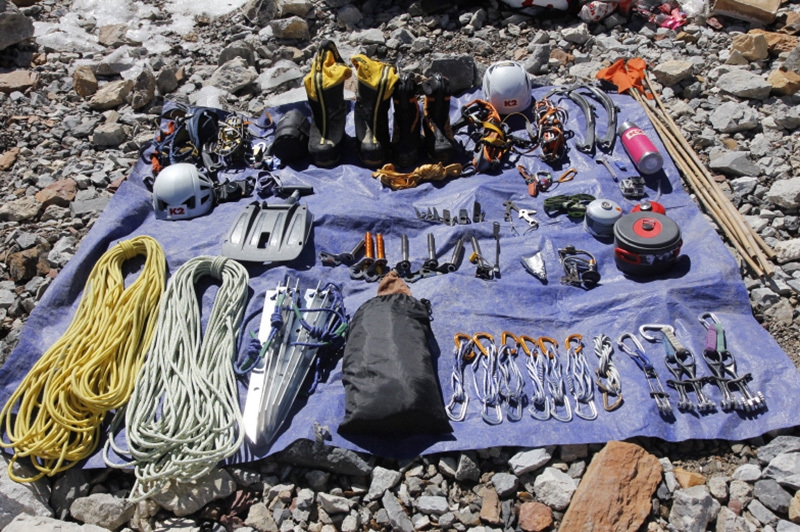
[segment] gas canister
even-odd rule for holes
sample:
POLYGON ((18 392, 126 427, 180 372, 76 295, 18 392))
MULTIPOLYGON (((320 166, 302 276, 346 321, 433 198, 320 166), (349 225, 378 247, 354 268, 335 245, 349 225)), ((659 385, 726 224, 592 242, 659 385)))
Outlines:
POLYGON ((667 216, 654 212, 639 211, 625 215, 615 223, 614 228, 615 249, 614 253, 615 263, 618 269, 624 273, 643 276, 656 275, 669 271, 675 264, 679 255, 682 244, 682 237, 680 229, 676 222, 667 216))

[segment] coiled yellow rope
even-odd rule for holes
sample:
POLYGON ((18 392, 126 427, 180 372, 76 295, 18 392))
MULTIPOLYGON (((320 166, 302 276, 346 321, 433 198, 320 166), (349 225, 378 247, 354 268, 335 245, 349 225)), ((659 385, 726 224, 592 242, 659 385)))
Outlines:
MULTIPOLYGON (((167 286, 153 343, 125 412, 126 435, 135 470, 136 482, 131 492, 131 500, 143 500, 170 482, 192 482, 210 473, 220 461, 238 451, 243 439, 238 390, 233 365, 235 360, 239 333, 248 297, 248 273, 242 265, 228 258, 200 256, 188 261, 175 272, 167 286), (200 308, 195 284, 202 276, 210 276, 221 281, 203 335, 200 308)), ((132 464, 117 465, 107 457, 110 448, 120 455, 126 454, 111 437, 107 440, 104 457, 108 466, 125 467, 132 464)))
POLYGON ((145 235, 118 243, 103 255, 89 274, 81 301, 73 320, 61 338, 46 351, 29 372, 0 412, 0 419, 4 419, 7 441, 0 441, 0 446, 13 448, 15 454, 8 467, 9 477, 18 482, 29 482, 64 471, 92 454, 99 443, 102 422, 107 412, 120 407, 128 401, 155 329, 161 295, 164 291, 166 268, 164 252, 156 240, 145 235), (138 255, 146 255, 145 265, 135 281, 125 288, 122 264, 138 255), (21 478, 13 473, 14 461, 29 456, 34 466, 40 473, 31 478, 21 478), (16 416, 12 411, 18 406, 16 416))

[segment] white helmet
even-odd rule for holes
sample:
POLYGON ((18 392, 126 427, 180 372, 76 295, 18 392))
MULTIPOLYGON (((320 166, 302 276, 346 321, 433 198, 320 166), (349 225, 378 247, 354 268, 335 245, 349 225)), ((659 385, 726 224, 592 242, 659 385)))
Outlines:
POLYGON ((515 112, 524 112, 530 107, 532 99, 530 79, 524 67, 519 62, 507 60, 492 64, 486 71, 484 75, 482 88, 484 98, 490 102, 501 115, 505 115, 515 112))
POLYGON ((196 166, 190 163, 176 163, 166 167, 157 175, 153 187, 153 205, 157 219, 175 220, 188 219, 203 215, 212 209, 214 202, 213 184, 207 176, 199 172, 196 166))

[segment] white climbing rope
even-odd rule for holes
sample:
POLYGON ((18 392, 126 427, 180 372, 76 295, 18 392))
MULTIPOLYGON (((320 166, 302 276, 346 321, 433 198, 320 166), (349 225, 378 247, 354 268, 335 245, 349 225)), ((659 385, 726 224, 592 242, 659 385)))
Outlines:
MULTIPOLYGON (((235 453, 243 442, 244 432, 241 428, 241 414, 233 365, 236 355, 237 340, 248 295, 248 275, 244 267, 235 261, 222 257, 201 256, 190 260, 177 270, 168 285, 163 301, 158 325, 148 358, 138 376, 136 386, 126 409, 125 419, 129 453, 135 467, 136 482, 131 492, 130 500, 143 500, 161 489, 171 481, 183 483, 199 479, 213 470, 217 463, 235 453), (195 287, 198 280, 207 275, 221 280, 205 330, 202 335, 200 306, 195 287)), ((115 466, 108 458, 108 446, 121 455, 126 453, 110 439, 104 456, 108 465, 115 466)))

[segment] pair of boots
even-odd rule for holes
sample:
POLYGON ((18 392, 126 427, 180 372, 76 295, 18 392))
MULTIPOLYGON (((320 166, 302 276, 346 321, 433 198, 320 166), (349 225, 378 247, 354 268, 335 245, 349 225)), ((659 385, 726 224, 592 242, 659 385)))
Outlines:
MULTIPOLYGON (((400 166, 408 166, 416 163, 420 142, 420 114, 417 102, 417 85, 410 73, 398 76, 393 67, 359 54, 351 58, 357 72, 358 94, 354 112, 354 122, 359 148, 359 157, 366 166, 377 167, 381 165, 392 155, 400 166), (391 141, 389 136, 388 115, 390 97, 394 102, 394 126, 391 141)), ((340 161, 347 109, 344 100, 344 83, 353 73, 342 59, 334 43, 326 39, 321 45, 313 62, 311 72, 303 79, 312 113, 312 120, 308 148, 312 163, 321 167, 332 167, 340 161)), ((453 156, 453 138, 449 120, 449 82, 439 74, 422 85, 426 95, 424 127, 427 151, 434 160, 448 162, 453 156)))

